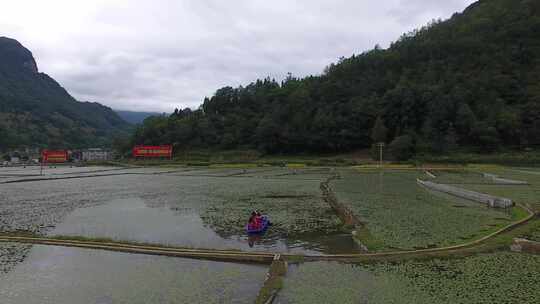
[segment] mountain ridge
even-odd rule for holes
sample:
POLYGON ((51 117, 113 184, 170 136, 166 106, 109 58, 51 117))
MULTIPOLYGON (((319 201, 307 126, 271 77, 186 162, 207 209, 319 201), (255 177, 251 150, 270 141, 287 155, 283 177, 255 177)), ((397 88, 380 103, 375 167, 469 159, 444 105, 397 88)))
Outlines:
POLYGON ((132 124, 139 124, 143 122, 146 118, 154 116, 160 116, 164 114, 162 113, 156 112, 138 111, 134 111, 122 110, 114 109, 115 112, 124 120, 132 124))
POLYGON ((52 78, 39 70, 31 51, 27 49, 15 39, 0 36, 0 150, 18 147, 41 147, 74 148, 97 146, 109 146, 114 135, 125 135, 129 127, 128 123, 124 121, 110 108, 95 102, 80 102, 76 100, 57 82, 52 78))

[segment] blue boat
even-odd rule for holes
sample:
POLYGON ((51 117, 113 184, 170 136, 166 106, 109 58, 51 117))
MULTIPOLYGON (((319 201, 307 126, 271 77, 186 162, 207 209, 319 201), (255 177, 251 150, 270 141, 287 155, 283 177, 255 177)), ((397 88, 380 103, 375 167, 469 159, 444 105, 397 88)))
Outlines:
POLYGON ((250 229, 248 224, 245 227, 245 229, 248 234, 261 234, 265 232, 268 228, 270 224, 270 221, 267 216, 263 216, 261 217, 262 221, 262 224, 260 228, 258 229, 250 229))

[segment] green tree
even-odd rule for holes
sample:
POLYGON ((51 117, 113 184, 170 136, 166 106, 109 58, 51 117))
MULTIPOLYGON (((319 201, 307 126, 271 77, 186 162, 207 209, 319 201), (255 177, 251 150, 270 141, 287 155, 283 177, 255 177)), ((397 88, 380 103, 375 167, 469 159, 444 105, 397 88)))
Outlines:
POLYGON ((468 104, 464 103, 459 106, 456 116, 455 125, 458 134, 460 139, 460 142, 465 143, 469 143, 470 141, 469 137, 472 130, 476 124, 476 117, 474 113, 468 104))
POLYGON ((533 100, 523 106, 521 117, 521 120, 523 128, 523 136, 522 134, 523 142, 527 145, 536 145, 540 144, 540 95, 533 100))
POLYGON ((388 130, 382 118, 379 115, 376 120, 372 129, 371 134, 371 138, 374 143, 377 143, 386 142, 388 133, 388 130))
POLYGON ((510 145, 520 145, 521 130, 522 128, 520 118, 518 113, 509 108, 502 110, 497 116, 495 126, 498 132, 503 143, 510 145))
POLYGON ((410 159, 414 155, 415 151, 415 147, 413 138, 409 135, 404 135, 395 138, 390 144, 389 148, 392 154, 397 160, 401 161, 405 161, 410 159))
POLYGON ((444 139, 445 150, 451 152, 453 152, 457 147, 457 134, 456 130, 452 124, 450 124, 446 132, 444 139))
POLYGON ((540 11, 537 1, 491 0, 475 5, 445 21, 437 21, 403 36, 386 49, 378 48, 346 58, 328 66, 323 75, 298 78, 291 75, 279 83, 269 78, 259 79, 245 86, 221 88, 210 98, 205 98, 200 109, 191 113, 180 109, 163 123, 147 122, 136 133, 137 142, 173 142, 187 148, 255 148, 272 153, 323 152, 337 152, 368 148, 375 142, 392 142, 397 137, 414 132, 415 151, 445 153, 457 148, 472 149, 481 146, 493 148, 501 144, 511 146, 518 143, 531 145, 540 144, 539 84, 531 80, 540 78, 540 63, 536 50, 540 49, 540 11))
POLYGON ((490 125, 486 122, 478 122, 475 126, 472 131, 472 137, 480 151, 485 152, 491 152, 497 150, 499 147, 500 142, 499 135, 495 127, 490 125))

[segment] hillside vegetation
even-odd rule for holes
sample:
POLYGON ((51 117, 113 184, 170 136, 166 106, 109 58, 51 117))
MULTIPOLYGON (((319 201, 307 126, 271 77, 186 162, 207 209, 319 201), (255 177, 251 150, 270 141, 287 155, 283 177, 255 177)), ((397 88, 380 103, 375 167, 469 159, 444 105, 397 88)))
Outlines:
POLYGON ((198 148, 232 149, 255 148, 269 153, 326 152, 340 152, 371 147, 374 142, 386 141, 401 159, 422 151, 440 153, 459 148, 484 152, 508 148, 527 148, 540 144, 540 12, 540 2, 531 0, 481 0, 445 21, 435 21, 424 27, 402 36, 387 49, 375 48, 362 54, 340 59, 338 63, 329 65, 321 75, 299 79, 291 76, 280 83, 270 79, 258 80, 244 87, 219 89, 212 98, 206 98, 198 110, 178 110, 168 117, 151 117, 138 128, 132 139, 133 143, 156 144, 174 143, 177 148, 187 149, 198 148))
POLYGON ((131 111, 119 110, 115 110, 116 113, 124 120, 132 124, 137 124, 141 123, 147 118, 153 116, 158 116, 163 115, 162 113, 154 112, 141 112, 131 111))
POLYGON ((83 102, 78 102, 63 88, 53 79, 47 75, 39 72, 32 53, 15 40, 0 36, 0 150, 25 146, 30 147, 45 147, 68 148, 109 145, 115 134, 127 136, 126 130, 130 126, 109 108, 97 103, 83 102))

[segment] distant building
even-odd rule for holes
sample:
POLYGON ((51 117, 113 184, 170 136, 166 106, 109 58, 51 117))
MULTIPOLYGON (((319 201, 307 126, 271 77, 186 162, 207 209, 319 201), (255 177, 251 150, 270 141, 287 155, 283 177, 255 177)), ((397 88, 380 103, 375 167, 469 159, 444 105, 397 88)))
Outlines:
POLYGON ((92 149, 82 150, 82 161, 108 161, 112 160, 113 156, 112 152, 110 151, 97 148, 92 149))

